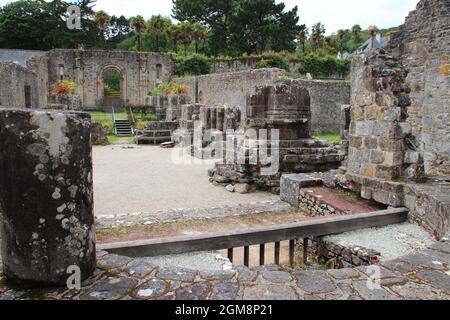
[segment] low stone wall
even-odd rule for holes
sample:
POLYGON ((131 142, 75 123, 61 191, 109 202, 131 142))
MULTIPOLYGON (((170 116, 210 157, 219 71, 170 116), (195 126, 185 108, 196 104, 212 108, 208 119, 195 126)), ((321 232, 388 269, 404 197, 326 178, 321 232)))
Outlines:
POLYGON ((407 207, 410 211, 410 220, 415 223, 421 226, 437 239, 444 237, 450 232, 450 183, 443 179, 430 180, 424 183, 418 184, 404 182, 388 181, 347 173, 346 175, 339 178, 341 186, 351 190, 361 195, 361 197, 368 200, 372 199, 379 203, 394 207, 407 207))
POLYGON ((360 246, 343 246, 329 241, 325 238, 316 238, 311 240, 308 252, 308 257, 313 258, 313 262, 323 265, 330 269, 352 268, 356 267, 373 265, 378 263, 380 260, 381 253, 371 249, 364 248, 360 246))
POLYGON ((91 141, 93 145, 108 145, 109 143, 107 136, 108 136, 108 132, 107 131, 103 125, 99 123, 92 123, 91 128, 91 141))
MULTIPOLYGON (((249 71, 257 68, 257 64, 264 58, 262 57, 244 57, 240 58, 225 60, 216 59, 211 61, 211 73, 223 73, 236 72, 249 71)), ((297 72, 302 63, 298 62, 287 61, 291 72, 297 72)))
POLYGON ((310 191, 306 189, 301 189, 299 195, 300 200, 299 203, 300 208, 306 209, 308 211, 308 215, 315 217, 318 216, 341 215, 345 215, 350 213, 341 211, 330 204, 323 201, 320 196, 315 195, 314 192, 310 191))
POLYGON ((56 106, 61 106, 57 109, 68 110, 78 111, 82 110, 82 104, 80 95, 76 94, 62 94, 58 95, 50 95, 49 99, 49 103, 47 106, 48 109, 56 109, 56 106))
POLYGON ((179 121, 158 121, 154 122, 150 122, 142 129, 136 131, 136 135, 135 140, 136 144, 140 144, 147 143, 155 144, 167 142, 171 141, 173 132, 178 129, 179 125, 179 121))

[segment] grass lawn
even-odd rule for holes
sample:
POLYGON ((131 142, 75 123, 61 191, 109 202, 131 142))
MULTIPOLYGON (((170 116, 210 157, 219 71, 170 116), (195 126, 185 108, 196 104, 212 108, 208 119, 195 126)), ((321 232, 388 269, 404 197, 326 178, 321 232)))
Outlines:
POLYGON ((315 134, 314 137, 320 139, 320 140, 324 140, 335 143, 340 143, 341 141, 341 139, 340 134, 330 133, 323 132, 321 133, 315 134))
POLYGON ((112 144, 133 144, 134 142, 134 138, 133 136, 127 137, 120 137, 113 135, 109 135, 108 138, 109 143, 112 144))

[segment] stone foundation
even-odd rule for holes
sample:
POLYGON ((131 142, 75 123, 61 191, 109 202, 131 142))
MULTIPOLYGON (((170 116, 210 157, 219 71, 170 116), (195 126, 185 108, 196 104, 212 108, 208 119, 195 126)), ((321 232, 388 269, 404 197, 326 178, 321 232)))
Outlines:
POLYGON ((371 249, 364 248, 360 246, 344 246, 329 241, 324 238, 317 238, 310 241, 310 246, 308 250, 308 257, 313 258, 313 262, 321 265, 325 265, 328 269, 334 269, 351 268, 376 264, 380 262, 381 253, 371 249))
POLYGON ((135 140, 136 144, 143 144, 147 143, 156 144, 172 141, 172 136, 173 132, 177 130, 179 123, 178 121, 160 121, 156 122, 150 122, 141 130, 137 130, 136 133, 135 140))
POLYGON ((210 172, 211 181, 219 183, 246 183, 255 184, 258 188, 278 194, 280 190, 280 178, 283 173, 295 173, 325 171, 339 167, 344 155, 340 152, 339 147, 328 143, 310 138, 310 97, 307 90, 302 87, 295 85, 280 84, 276 86, 260 87, 256 89, 256 94, 248 97, 246 113, 242 118, 238 131, 226 136, 227 140, 222 163, 216 165, 215 169, 210 172))

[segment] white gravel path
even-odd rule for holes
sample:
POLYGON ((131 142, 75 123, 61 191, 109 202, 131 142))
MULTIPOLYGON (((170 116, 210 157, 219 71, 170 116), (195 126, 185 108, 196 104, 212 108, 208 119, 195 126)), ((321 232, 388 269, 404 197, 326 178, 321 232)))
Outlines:
POLYGON ((165 209, 180 208, 204 208, 243 204, 262 201, 279 200, 278 196, 263 192, 243 195, 226 191, 224 187, 218 187, 211 185, 206 171, 213 166, 205 164, 178 165, 173 162, 171 156, 174 149, 163 149, 157 146, 135 146, 131 148, 120 145, 102 147, 93 147, 94 176, 94 196, 95 212, 97 216, 121 213, 148 212, 165 209))
POLYGON ((326 237, 325 240, 345 246, 361 246, 367 249, 372 249, 380 252, 384 261, 391 260, 422 251, 435 242, 429 234, 417 225, 409 223, 403 223, 380 228, 367 229, 326 237))

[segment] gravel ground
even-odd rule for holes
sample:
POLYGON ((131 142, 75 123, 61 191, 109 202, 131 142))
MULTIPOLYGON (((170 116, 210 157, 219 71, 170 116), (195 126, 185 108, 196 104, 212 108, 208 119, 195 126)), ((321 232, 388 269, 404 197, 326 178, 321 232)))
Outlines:
POLYGON ((354 245, 375 250, 381 253, 384 261, 391 260, 423 250, 434 243, 432 237, 420 227, 414 224, 406 223, 379 228, 367 229, 345 233, 338 235, 326 237, 325 240, 345 246, 350 246, 354 245))
POLYGON ((202 164, 180 165, 174 163, 171 156, 174 149, 165 149, 155 146, 136 146, 131 148, 118 145, 113 146, 101 147, 93 147, 94 177, 94 194, 95 212, 96 216, 122 213, 149 212, 160 210, 178 208, 182 209, 204 208, 242 204, 263 201, 279 200, 279 197, 268 193, 259 192, 245 195, 227 192, 224 187, 217 187, 210 184, 207 170, 211 168, 212 164, 202 164))

